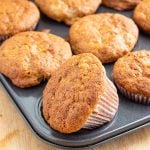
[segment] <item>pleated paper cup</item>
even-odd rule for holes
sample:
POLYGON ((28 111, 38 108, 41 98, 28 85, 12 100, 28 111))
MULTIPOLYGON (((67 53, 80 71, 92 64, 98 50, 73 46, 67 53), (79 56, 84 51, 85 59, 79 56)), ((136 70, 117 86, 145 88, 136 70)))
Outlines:
POLYGON ((128 98, 133 101, 138 103, 145 104, 150 104, 150 97, 146 97, 142 95, 132 93, 128 91, 122 87, 117 83, 116 84, 121 93, 128 98))
POLYGON ((88 129, 90 129, 95 128, 104 124, 111 121, 114 117, 118 109, 119 102, 119 98, 118 97, 116 88, 112 82, 107 78, 106 89, 103 95, 102 95, 98 98, 100 99, 99 102, 96 107, 89 119, 87 121, 83 128, 88 129))

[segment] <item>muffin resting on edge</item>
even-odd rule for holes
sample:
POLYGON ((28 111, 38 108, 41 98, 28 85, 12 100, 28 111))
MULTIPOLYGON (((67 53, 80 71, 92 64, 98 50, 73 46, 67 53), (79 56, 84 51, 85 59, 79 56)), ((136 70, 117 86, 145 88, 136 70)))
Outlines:
POLYGON ((119 102, 117 92, 115 87, 112 82, 108 79, 106 75, 105 70, 100 61, 93 55, 89 53, 79 54, 81 55, 74 56, 69 59, 52 75, 47 84, 43 94, 43 114, 45 119, 50 126, 54 129, 62 133, 71 133, 79 131, 81 128, 92 129, 112 120, 117 111, 119 102))

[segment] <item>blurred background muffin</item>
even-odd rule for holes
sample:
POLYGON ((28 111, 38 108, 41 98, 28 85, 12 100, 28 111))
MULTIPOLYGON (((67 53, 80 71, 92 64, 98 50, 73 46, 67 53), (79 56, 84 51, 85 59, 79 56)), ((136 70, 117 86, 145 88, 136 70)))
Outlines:
POLYGON ((59 22, 63 21, 64 22, 69 25, 70 25, 77 20, 82 17, 86 15, 92 14, 96 12, 97 9, 101 3, 101 0, 62 0, 35 0, 35 2, 44 14, 45 14, 49 17, 59 22))
POLYGON ((142 0, 102 0, 102 4, 108 7, 118 10, 125 10, 134 9, 134 7, 142 0))
POLYGON ((150 0, 144 0, 140 2, 135 9, 133 14, 133 18, 137 24, 141 29, 147 33, 150 33, 150 0))
POLYGON ((82 18, 73 24, 70 29, 69 34, 69 41, 73 50, 74 54, 87 53, 89 52, 93 54, 99 58, 102 62, 103 63, 108 63, 116 61, 119 57, 121 57, 133 49, 138 39, 138 36, 139 32, 137 27, 133 20, 125 16, 120 14, 104 13, 100 13, 98 14, 90 15, 82 18))
POLYGON ((15 34, 23 31, 34 30, 39 20, 40 16, 39 10, 38 9, 34 3, 30 1, 24 0, 0 0, 0 42, 1 42, 11 36, 15 34))

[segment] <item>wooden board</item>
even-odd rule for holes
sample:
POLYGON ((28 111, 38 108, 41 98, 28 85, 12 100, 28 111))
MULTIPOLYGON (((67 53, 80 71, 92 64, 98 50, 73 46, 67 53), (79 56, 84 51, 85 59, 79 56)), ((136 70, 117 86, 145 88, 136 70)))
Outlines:
MULTIPOLYGON (((14 106, 9 99, 9 98, 4 90, 0 86, 0 150, 58 150, 58 148, 55 148, 46 144, 42 142, 33 135, 31 131, 26 124, 17 111, 14 106)), ((150 127, 146 127, 144 128, 139 130, 135 132, 122 137, 118 139, 105 144, 104 145, 93 148, 90 149, 95 150, 115 150, 119 149, 124 150, 150 150, 150 127)))

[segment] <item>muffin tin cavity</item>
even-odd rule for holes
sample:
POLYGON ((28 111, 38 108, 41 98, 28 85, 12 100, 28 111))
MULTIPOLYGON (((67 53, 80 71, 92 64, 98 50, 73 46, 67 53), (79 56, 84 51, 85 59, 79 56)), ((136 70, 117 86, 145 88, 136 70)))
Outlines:
POLYGON ((38 121, 45 129, 49 130, 50 127, 49 126, 44 119, 42 112, 42 97, 40 97, 37 101, 35 105, 35 114, 38 121))

